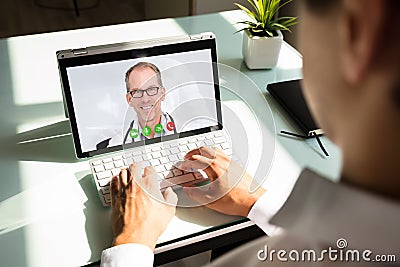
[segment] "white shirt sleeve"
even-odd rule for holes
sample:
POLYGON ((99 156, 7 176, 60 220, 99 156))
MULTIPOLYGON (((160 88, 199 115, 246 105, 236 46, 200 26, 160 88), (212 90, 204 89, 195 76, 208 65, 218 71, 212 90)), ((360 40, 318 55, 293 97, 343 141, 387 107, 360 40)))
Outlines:
POLYGON ((153 251, 148 247, 144 245, 140 244, 133 243, 131 244, 125 244, 112 247, 107 249, 102 252, 101 259, 101 267, 121 267, 130 266, 128 267, 137 266, 145 267, 148 266, 153 266, 154 256, 153 251))
POLYGON ((290 190, 280 190, 277 188, 269 188, 255 203, 248 214, 248 218, 264 231, 268 236, 272 236, 278 234, 282 232, 281 228, 276 226, 269 223, 269 220, 276 214, 286 201, 290 193, 290 190))

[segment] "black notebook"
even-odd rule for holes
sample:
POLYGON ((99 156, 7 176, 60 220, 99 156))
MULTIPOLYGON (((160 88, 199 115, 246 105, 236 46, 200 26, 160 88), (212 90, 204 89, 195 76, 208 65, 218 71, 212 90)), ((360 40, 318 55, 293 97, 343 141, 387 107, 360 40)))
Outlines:
POLYGON ((300 128, 304 135, 304 136, 311 137, 315 134, 315 135, 319 135, 323 134, 322 130, 317 126, 310 112, 303 95, 299 79, 290 81, 268 84, 267 89, 269 92, 276 100, 286 111, 296 124, 300 128))

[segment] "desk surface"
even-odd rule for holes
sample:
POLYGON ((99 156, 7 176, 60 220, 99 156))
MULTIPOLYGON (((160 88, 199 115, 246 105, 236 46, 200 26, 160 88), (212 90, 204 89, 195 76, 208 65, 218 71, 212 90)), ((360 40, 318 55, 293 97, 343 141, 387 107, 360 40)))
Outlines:
MULTIPOLYGON (((226 65, 221 77, 230 84, 235 84, 235 72, 246 76, 255 84, 247 86, 237 82, 232 91, 221 92, 223 103, 231 109, 250 108, 258 119, 260 131, 273 138, 275 146, 271 170, 266 172, 264 186, 275 183, 290 190, 301 169, 307 166, 333 179, 337 178, 340 167, 340 154, 337 148, 324 137, 323 141, 332 155, 326 159, 313 141, 303 141, 278 135, 275 130, 295 130, 282 111, 269 96, 265 89, 267 83, 301 78, 302 59, 298 52, 285 43, 282 49, 277 67, 272 70, 249 71, 244 64, 241 55, 242 33, 234 34, 237 29, 232 24, 238 21, 242 14, 236 10, 222 13, 184 18, 158 20, 10 38, 0 40, 0 79, 1 83, 0 98, 0 164, 2 184, 0 188, 0 258, 3 266, 76 266, 99 260, 100 252, 111 243, 111 231, 109 221, 109 210, 102 207, 95 190, 87 161, 76 161, 69 125, 65 120, 55 52, 58 50, 168 36, 212 31, 216 34, 219 62, 226 65), (272 110, 273 123, 263 116, 272 110)), ((179 209, 167 231, 161 238, 160 242, 176 237, 193 233, 237 219, 221 215, 200 207, 196 209, 179 209)), ((249 151, 258 150, 260 139, 249 138, 249 151)), ((260 157, 255 165, 249 166, 250 173, 256 172, 257 166, 263 166, 260 157)), ((242 121, 246 121, 245 112, 240 115, 242 121)))

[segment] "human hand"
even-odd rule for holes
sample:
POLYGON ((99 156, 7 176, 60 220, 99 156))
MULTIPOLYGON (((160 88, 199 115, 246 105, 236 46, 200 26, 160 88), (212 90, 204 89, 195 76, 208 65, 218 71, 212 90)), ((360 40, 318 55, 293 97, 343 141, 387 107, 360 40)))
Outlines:
POLYGON ((237 163, 233 161, 219 149, 206 147, 202 147, 191 151, 185 155, 184 161, 180 163, 179 168, 186 171, 194 169, 202 169, 207 175, 211 182, 206 188, 198 187, 184 187, 183 190, 190 198, 201 204, 206 204, 207 207, 222 213, 230 215, 237 215, 246 217, 254 204, 265 191, 261 186, 255 192, 250 193, 250 186, 252 182, 252 177, 237 163))
POLYGON ((145 245, 154 250, 158 238, 164 231, 172 218, 175 214, 177 201, 177 196, 170 187, 165 191, 163 196, 160 191, 157 180, 157 174, 153 167, 146 167, 142 178, 141 167, 132 163, 128 169, 122 169, 119 175, 112 178, 111 185, 111 195, 112 205, 111 222, 114 239, 113 246, 130 243, 137 243, 145 245))

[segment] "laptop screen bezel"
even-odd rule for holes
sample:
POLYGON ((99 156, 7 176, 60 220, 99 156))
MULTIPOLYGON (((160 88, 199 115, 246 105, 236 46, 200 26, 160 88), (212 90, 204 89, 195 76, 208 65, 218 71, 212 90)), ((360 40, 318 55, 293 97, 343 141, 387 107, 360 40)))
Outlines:
POLYGON ((149 47, 139 48, 95 54, 79 55, 75 57, 58 57, 58 62, 61 81, 63 89, 63 94, 70 123, 73 137, 76 155, 79 158, 86 158, 122 150, 122 149, 131 148, 147 144, 151 144, 169 140, 182 138, 199 134, 223 129, 222 120, 221 104, 217 60, 216 43, 215 38, 201 40, 196 40, 159 45, 153 45, 149 47), (96 64, 108 62, 114 62, 123 60, 140 58, 146 55, 146 57, 179 53, 199 50, 210 49, 211 53, 212 66, 213 70, 214 89, 216 106, 217 118, 218 123, 214 126, 202 128, 161 137, 154 138, 132 143, 128 145, 127 144, 106 148, 89 151, 82 151, 81 143, 71 91, 70 85, 67 72, 67 68, 72 67, 96 64))

